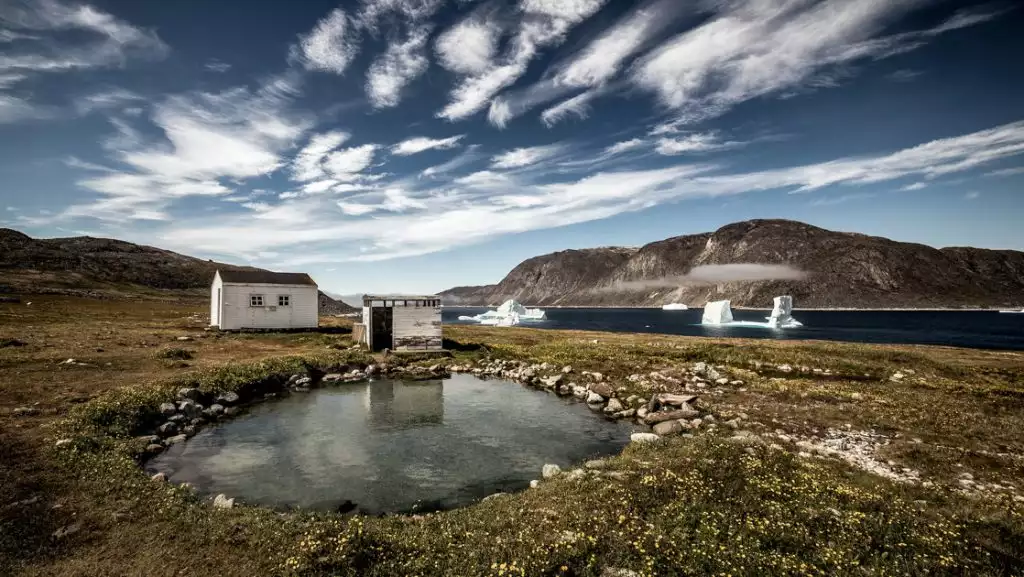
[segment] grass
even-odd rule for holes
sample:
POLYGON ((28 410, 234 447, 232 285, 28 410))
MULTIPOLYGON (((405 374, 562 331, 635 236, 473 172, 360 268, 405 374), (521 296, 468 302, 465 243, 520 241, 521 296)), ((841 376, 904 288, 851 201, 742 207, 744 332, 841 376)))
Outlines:
POLYGON ((43 296, 31 305, 0 305, 0 321, 8 335, 28 344, 0 350, 0 524, 0 574, 47 575, 222 575, 319 574, 342 575, 599 575, 607 567, 629 568, 641 575, 819 575, 1024 574, 1024 508, 1007 494, 962 495, 957 489, 959 475, 968 471, 984 482, 1014 485, 1024 476, 1024 358, 1018 353, 937 348, 782 341, 735 340, 447 326, 444 335, 452 357, 392 356, 388 364, 462 363, 491 358, 522 359, 602 373, 626 394, 646 394, 673 386, 628 377, 657 371, 672 376, 698 360, 718 365, 744 385, 723 387, 701 398, 720 418, 746 412, 748 429, 768 439, 751 445, 730 440, 729 432, 630 447, 608 464, 622 479, 601 476, 545 481, 540 487, 453 511, 415 516, 353 517, 307 512, 282 513, 255 507, 215 510, 190 490, 148 480, 139 468, 137 435, 153 425, 154 409, 185 385, 211 392, 237 390, 294 373, 384 362, 351 347, 344 320, 332 319, 324 332, 231 334, 203 331, 202 301, 102 301, 43 296), (896 484, 832 460, 798 457, 789 443, 770 444, 773 432, 798 435, 845 427, 883 432, 892 439, 881 458, 919 470, 934 486, 896 484), (162 356, 180 336, 190 336, 191 366, 173 367, 162 356), (11 408, 35 406, 39 414, 14 416, 11 408), (71 447, 54 448, 57 438, 73 438, 71 447), (795 368, 790 374, 776 369, 783 362, 795 368))

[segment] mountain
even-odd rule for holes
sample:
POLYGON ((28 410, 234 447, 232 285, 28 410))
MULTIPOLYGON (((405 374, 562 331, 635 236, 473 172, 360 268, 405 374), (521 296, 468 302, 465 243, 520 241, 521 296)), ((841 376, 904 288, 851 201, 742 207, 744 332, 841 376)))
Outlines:
POLYGON ((494 305, 512 297, 527 305, 604 306, 657 306, 674 301, 701 308, 709 300, 730 299, 734 306, 770 307, 774 295, 791 294, 799 307, 901 308, 906 307, 1018 307, 1024 304, 1024 252, 957 247, 941 249, 854 233, 831 231, 803 223, 785 220, 753 220, 726 225, 716 231, 670 238, 635 249, 615 247, 558 252, 525 260, 496 285, 454 288, 440 293, 447 304, 494 305))
MULTIPOLYGON (((111 239, 85 237, 34 239, 18 231, 0 228, 0 292, 39 293, 56 293, 100 296, 149 289, 207 294, 216 270, 259 270, 252 267, 240 266, 200 259, 157 248, 111 239)), ((321 293, 321 306, 326 314, 343 314, 356 310, 321 293)))

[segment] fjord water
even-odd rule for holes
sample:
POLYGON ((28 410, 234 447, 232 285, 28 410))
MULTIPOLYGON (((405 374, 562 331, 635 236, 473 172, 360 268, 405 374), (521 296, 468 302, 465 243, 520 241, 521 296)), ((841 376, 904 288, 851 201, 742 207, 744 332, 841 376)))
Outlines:
MULTIPOLYGON (((763 328, 700 325, 703 310, 699 308, 683 311, 666 311, 659 309, 621 308, 548 308, 546 322, 527 325, 538 328, 666 334, 696 336, 784 339, 809 339, 873 343, 942 345, 985 349, 1024 350, 1024 314, 1001 314, 996 311, 972 311, 794 310, 793 317, 805 324, 801 328, 778 330, 763 328)), ((463 324, 457 316, 478 314, 488 309, 477 307, 446 307, 443 311, 443 322, 447 324, 463 324)), ((764 321, 770 310, 733 309, 734 319, 740 321, 764 321)))
POLYGON ((189 482, 205 495, 222 493, 248 503, 270 506, 334 510, 347 501, 354 503, 358 511, 371 514, 449 508, 465 505, 500 491, 527 489, 530 480, 539 478, 543 464, 554 463, 566 467, 590 458, 616 453, 628 442, 632 425, 602 419, 583 404, 502 380, 484 381, 468 375, 453 375, 450 379, 422 381, 385 380, 323 388, 256 405, 245 415, 201 432, 185 443, 177 444, 147 464, 148 472, 164 472, 173 483, 189 482))

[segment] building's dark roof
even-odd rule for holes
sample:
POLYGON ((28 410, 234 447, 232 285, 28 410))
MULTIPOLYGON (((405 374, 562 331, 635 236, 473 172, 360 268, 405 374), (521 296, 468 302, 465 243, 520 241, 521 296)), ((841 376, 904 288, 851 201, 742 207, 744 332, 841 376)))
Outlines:
POLYGON ((226 283, 261 284, 304 285, 317 286, 314 280, 307 273, 287 273, 257 270, 218 270, 222 281, 226 283))

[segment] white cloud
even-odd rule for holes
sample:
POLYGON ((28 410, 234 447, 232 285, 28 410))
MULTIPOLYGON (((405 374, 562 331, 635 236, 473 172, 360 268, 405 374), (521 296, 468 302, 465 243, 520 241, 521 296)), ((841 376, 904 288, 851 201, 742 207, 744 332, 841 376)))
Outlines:
POLYGON ((639 138, 634 138, 626 141, 621 141, 607 147, 604 152, 609 155, 616 155, 645 146, 647 142, 639 138))
POLYGON ((1024 174, 1024 167, 1018 167, 1014 168, 1001 169, 997 170, 986 173, 986 176, 1012 176, 1022 174, 1024 174))
POLYGON ((681 138, 662 138, 657 141, 656 150, 659 154, 671 156, 688 153, 698 153, 737 148, 745 145, 746 143, 734 141, 722 141, 719 134, 714 132, 706 133, 693 133, 681 138))
POLYGON ((134 92, 121 88, 112 89, 93 93, 76 98, 74 105, 79 114, 87 114, 99 110, 104 110, 121 107, 130 103, 137 102, 144 99, 144 97, 134 92))
POLYGON ((543 160, 548 159, 565 150, 562 145, 555 144, 551 145, 517 148, 497 155, 492 158, 492 167, 500 169, 516 168, 531 165, 543 160))
POLYGON ((323 168, 323 163, 329 153, 339 147, 351 137, 348 133, 341 131, 333 131, 315 135, 310 138, 307 144, 296 156, 292 164, 292 174, 296 180, 304 182, 323 178, 326 174, 323 168))
POLYGON ((436 116, 450 120, 459 120, 469 117, 487 106, 491 99, 502 90, 516 82, 526 71, 529 64, 541 49, 561 43, 569 30, 596 12, 607 0, 523 0, 520 7, 522 12, 518 28, 503 55, 485 69, 463 79, 451 93, 450 102, 436 116))
POLYGON ((965 199, 969 200, 973 200, 979 198, 981 195, 981 193, 977 191, 970 191, 965 194, 965 199))
POLYGON ((40 0, 28 3, 8 2, 0 4, 0 21, 11 39, 20 39, 22 43, 0 55, 0 71, 13 70, 44 72, 59 72, 77 69, 120 66, 130 58, 158 59, 167 55, 169 49, 154 32, 139 28, 86 4, 65 4, 56 0, 40 0), (66 32, 76 32, 67 36, 66 32))
MULTIPOLYGON (((565 61, 553 65, 545 74, 544 78, 530 87, 507 94, 491 105, 491 123, 501 126, 535 106, 551 101, 584 88, 601 87, 617 76, 622 66, 676 21, 689 5, 678 0, 655 0, 646 3, 626 15, 565 61)), ((584 118, 587 103, 601 92, 594 90, 582 94, 546 110, 542 115, 542 121, 549 126, 571 113, 584 118)))
POLYGON ((17 97, 6 95, 0 92, 0 124, 19 122, 26 120, 44 118, 48 117, 51 113, 45 109, 34 105, 26 100, 17 97))
POLYGON ((346 181, 358 178, 359 174, 371 165, 378 146, 373 143, 359 146, 348 148, 329 153, 323 162, 323 166, 327 173, 339 181, 346 181))
POLYGON ((480 74, 487 70, 492 64, 503 29, 500 23, 494 16, 493 11, 488 10, 486 14, 479 12, 465 18, 438 36, 434 46, 440 65, 450 71, 465 75, 480 74))
POLYGON ((922 190, 928 186, 923 182, 916 182, 911 184, 906 185, 900 188, 901 191, 913 191, 922 190))
POLYGON ((411 155, 434 149, 449 149, 455 147, 464 137, 464 135, 450 137, 441 139, 435 139, 424 137, 412 137, 398 143, 391 148, 392 154, 403 156, 411 155))
POLYGON ((209 71, 217 73, 224 73, 228 71, 232 68, 231 64, 215 59, 213 59, 204 64, 204 68, 209 71))
POLYGON ((101 165, 85 161, 73 156, 67 158, 63 161, 65 165, 71 168, 75 168, 84 170, 100 172, 116 172, 114 169, 101 165))
POLYGON ((632 71, 632 79, 637 85, 654 93, 665 106, 675 109, 690 123, 721 114, 739 102, 798 87, 813 80, 826 68, 868 58, 883 58, 921 46, 932 36, 983 20, 978 18, 956 18, 932 30, 877 37, 887 25, 918 5, 915 0, 826 0, 822 2, 768 2, 760 0, 739 0, 720 4, 720 11, 703 24, 677 36, 642 58, 632 71))
POLYGON ((433 15, 443 4, 443 0, 362 0, 362 6, 356 18, 359 25, 376 33, 380 21, 386 16, 393 15, 408 22, 418 22, 433 15))
POLYGON ((469 146, 466 150, 454 158, 446 162, 426 168, 420 174, 421 177, 437 177, 446 174, 473 163, 481 158, 479 151, 479 145, 474 144, 469 146))
POLYGON ((546 126, 550 127, 571 115, 574 115, 581 119, 585 119, 589 112, 589 103, 597 96, 597 91, 589 91, 576 96, 546 110, 541 115, 541 120, 546 126))
POLYGON ((876 195, 872 193, 854 193, 833 197, 820 198, 814 200, 809 203, 812 206, 834 206, 858 200, 863 200, 875 197, 876 195))
POLYGON ((299 45, 294 54, 299 58, 306 69, 311 70, 342 74, 358 52, 359 39, 358 32, 352 25, 349 18, 342 9, 338 8, 317 23, 313 30, 307 35, 300 37, 299 45))
POLYGON ((371 66, 367 75, 366 90, 371 103, 376 108, 393 107, 400 103, 402 92, 409 83, 426 71, 428 64, 425 49, 430 30, 428 25, 411 30, 403 42, 391 41, 385 52, 371 66))

